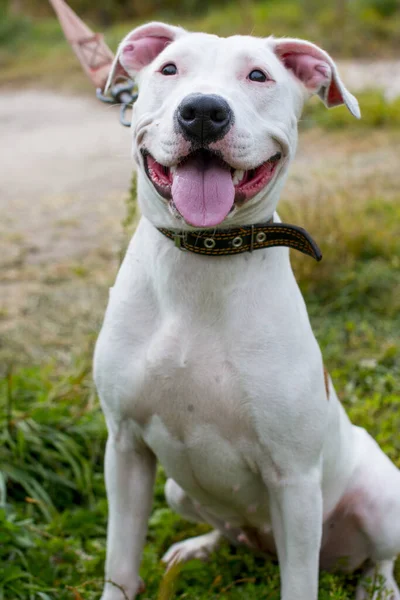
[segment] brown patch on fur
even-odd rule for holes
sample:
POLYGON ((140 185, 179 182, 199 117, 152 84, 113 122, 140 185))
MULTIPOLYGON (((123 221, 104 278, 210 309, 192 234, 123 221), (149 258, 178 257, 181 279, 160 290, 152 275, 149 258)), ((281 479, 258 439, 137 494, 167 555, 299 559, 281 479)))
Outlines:
POLYGON ((325 367, 323 368, 324 372, 324 380, 326 393, 328 401, 329 401, 329 376, 328 372, 325 367))

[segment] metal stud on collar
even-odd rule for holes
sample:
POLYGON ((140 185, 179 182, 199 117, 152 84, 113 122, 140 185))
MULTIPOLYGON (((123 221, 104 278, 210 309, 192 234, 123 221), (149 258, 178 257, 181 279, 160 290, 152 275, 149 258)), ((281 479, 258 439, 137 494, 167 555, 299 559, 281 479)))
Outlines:
POLYGON ((266 236, 267 237, 265 232, 258 232, 256 236, 256 239, 257 243, 262 243, 266 240, 266 236))
POLYGON ((243 243, 243 238, 240 236, 236 236, 232 241, 232 246, 235 248, 239 248, 241 247, 243 243))
POLYGON ((215 247, 216 243, 214 239, 212 238, 205 238, 204 241, 204 246, 209 249, 213 249, 215 247))

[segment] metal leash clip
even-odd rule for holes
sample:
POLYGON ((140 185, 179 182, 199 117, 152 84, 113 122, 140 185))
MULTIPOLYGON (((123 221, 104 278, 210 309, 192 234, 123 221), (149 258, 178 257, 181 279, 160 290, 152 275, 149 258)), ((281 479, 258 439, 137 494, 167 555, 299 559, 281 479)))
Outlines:
POLYGON ((130 127, 131 123, 130 121, 126 119, 126 112, 128 108, 132 108, 133 103, 138 99, 138 92, 137 87, 134 81, 127 79, 125 82, 118 83, 111 87, 106 96, 100 87, 96 89, 96 97, 102 102, 110 104, 121 104, 120 113, 120 117, 119 119, 121 124, 126 127, 130 127))
POLYGON ((107 104, 121 104, 120 113, 120 124, 130 128, 130 123, 126 118, 126 110, 132 107, 138 96, 138 90, 134 81, 128 78, 115 84, 106 94, 103 93, 115 55, 106 44, 101 34, 93 32, 63 0, 50 0, 59 20, 67 40, 75 53, 83 69, 96 88, 96 95, 98 99, 107 104))

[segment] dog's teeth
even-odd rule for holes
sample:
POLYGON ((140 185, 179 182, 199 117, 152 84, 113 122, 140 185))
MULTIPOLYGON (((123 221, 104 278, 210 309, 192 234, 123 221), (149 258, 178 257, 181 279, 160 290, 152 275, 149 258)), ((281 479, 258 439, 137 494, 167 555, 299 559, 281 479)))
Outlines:
POLYGON ((244 176, 245 172, 244 170, 235 170, 233 177, 233 181, 234 185, 235 185, 239 184, 242 180, 244 176))
POLYGON ((170 168, 170 172, 173 176, 174 175, 177 169, 177 167, 175 166, 171 166, 170 168))

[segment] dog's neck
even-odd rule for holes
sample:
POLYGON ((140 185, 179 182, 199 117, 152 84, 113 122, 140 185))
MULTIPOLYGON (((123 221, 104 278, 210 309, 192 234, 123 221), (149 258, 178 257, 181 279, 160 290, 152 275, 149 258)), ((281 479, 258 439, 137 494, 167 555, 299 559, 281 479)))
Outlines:
MULTIPOLYGON (((276 293, 286 295, 296 293, 296 286, 290 263, 289 249, 285 247, 274 247, 251 253, 247 252, 237 256, 209 257, 179 250, 172 241, 159 232, 157 228, 142 216, 124 261, 125 265, 123 272, 131 287, 136 283, 130 279, 133 272, 144 281, 147 281, 149 302, 154 301, 156 305, 166 307, 174 313, 186 314, 189 319, 194 315, 206 322, 219 318, 237 295, 241 298, 240 302, 246 302, 246 293, 250 294, 253 302, 260 302, 267 307, 269 302, 275 302, 276 293)), ((279 221, 278 214, 273 217, 279 221)))

